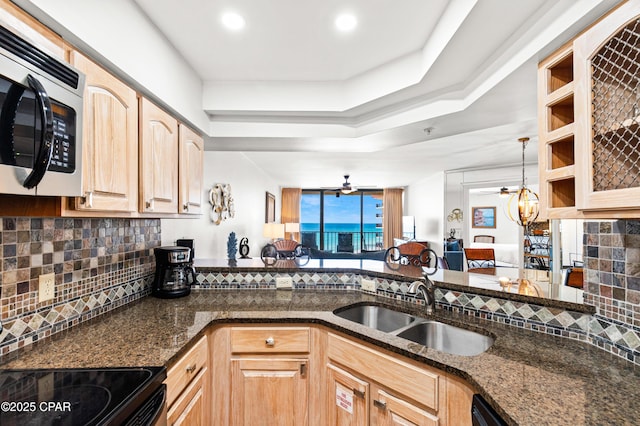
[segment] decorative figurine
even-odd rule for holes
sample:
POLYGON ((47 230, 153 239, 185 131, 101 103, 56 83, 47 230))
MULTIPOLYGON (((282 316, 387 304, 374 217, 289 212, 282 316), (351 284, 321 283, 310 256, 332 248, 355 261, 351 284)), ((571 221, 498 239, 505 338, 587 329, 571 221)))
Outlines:
POLYGON ((235 232, 231 232, 229 235, 227 245, 227 249, 228 259, 230 260, 234 260, 236 259, 237 247, 237 241, 235 232))
POLYGON ((249 252, 248 238, 247 237, 243 237, 240 242, 239 251, 240 254, 243 259, 249 258, 248 254, 249 252))

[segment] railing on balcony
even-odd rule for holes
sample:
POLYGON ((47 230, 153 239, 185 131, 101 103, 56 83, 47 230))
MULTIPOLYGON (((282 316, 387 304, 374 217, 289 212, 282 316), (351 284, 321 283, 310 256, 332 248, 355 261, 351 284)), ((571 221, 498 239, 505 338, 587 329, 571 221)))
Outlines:
POLYGON ((381 230, 373 232, 369 231, 361 232, 333 232, 305 231, 301 232, 301 243, 307 247, 312 247, 331 252, 336 252, 341 251, 359 253, 363 251, 375 251, 383 249, 383 232, 381 230))

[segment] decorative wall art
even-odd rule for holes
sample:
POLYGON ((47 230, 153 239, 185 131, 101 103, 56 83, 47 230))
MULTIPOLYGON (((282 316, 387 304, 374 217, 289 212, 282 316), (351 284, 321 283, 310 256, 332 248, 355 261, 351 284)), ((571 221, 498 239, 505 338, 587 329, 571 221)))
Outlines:
POLYGON ((472 207, 472 215, 473 219, 472 226, 474 228, 496 228, 496 207, 472 207))
POLYGON ((211 219, 214 224, 218 225, 223 221, 229 218, 233 218, 235 214, 234 200, 231 194, 231 188, 230 184, 216 183, 209 193, 209 201, 212 206, 211 219))
POLYGON ((272 193, 266 192, 266 196, 265 217, 265 223, 271 223, 275 222, 275 197, 272 193))
POLYGON ((463 213, 461 209, 459 208, 454 208, 451 212, 447 217, 447 221, 450 222, 456 221, 457 222, 461 222, 463 219, 463 213))

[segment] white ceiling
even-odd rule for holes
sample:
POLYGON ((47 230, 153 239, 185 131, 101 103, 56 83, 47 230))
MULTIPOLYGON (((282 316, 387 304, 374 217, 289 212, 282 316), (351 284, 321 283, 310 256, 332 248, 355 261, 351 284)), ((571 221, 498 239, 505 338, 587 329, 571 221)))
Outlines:
POLYGON ((207 150, 240 151, 283 186, 321 187, 341 185, 343 174, 350 174, 354 185, 404 186, 438 171, 520 163, 521 153, 517 138, 525 135, 533 139, 527 150, 528 162, 537 160, 536 63, 616 4, 615 0, 351 0, 182 0, 178 5, 172 0, 134 0, 203 80, 203 108, 211 119, 207 150), (332 20, 343 10, 355 13, 359 26, 351 33, 336 33, 332 20), (220 15, 231 10, 243 15, 247 24, 243 32, 229 32, 220 25, 220 15))

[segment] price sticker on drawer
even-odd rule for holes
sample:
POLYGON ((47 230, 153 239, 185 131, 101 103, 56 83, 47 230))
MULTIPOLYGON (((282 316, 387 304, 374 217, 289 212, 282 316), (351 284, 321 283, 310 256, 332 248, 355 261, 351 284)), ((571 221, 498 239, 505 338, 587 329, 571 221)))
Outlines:
POLYGON ((349 414, 353 414, 353 394, 352 390, 344 387, 337 383, 336 388, 336 405, 341 408, 348 412, 349 414))

